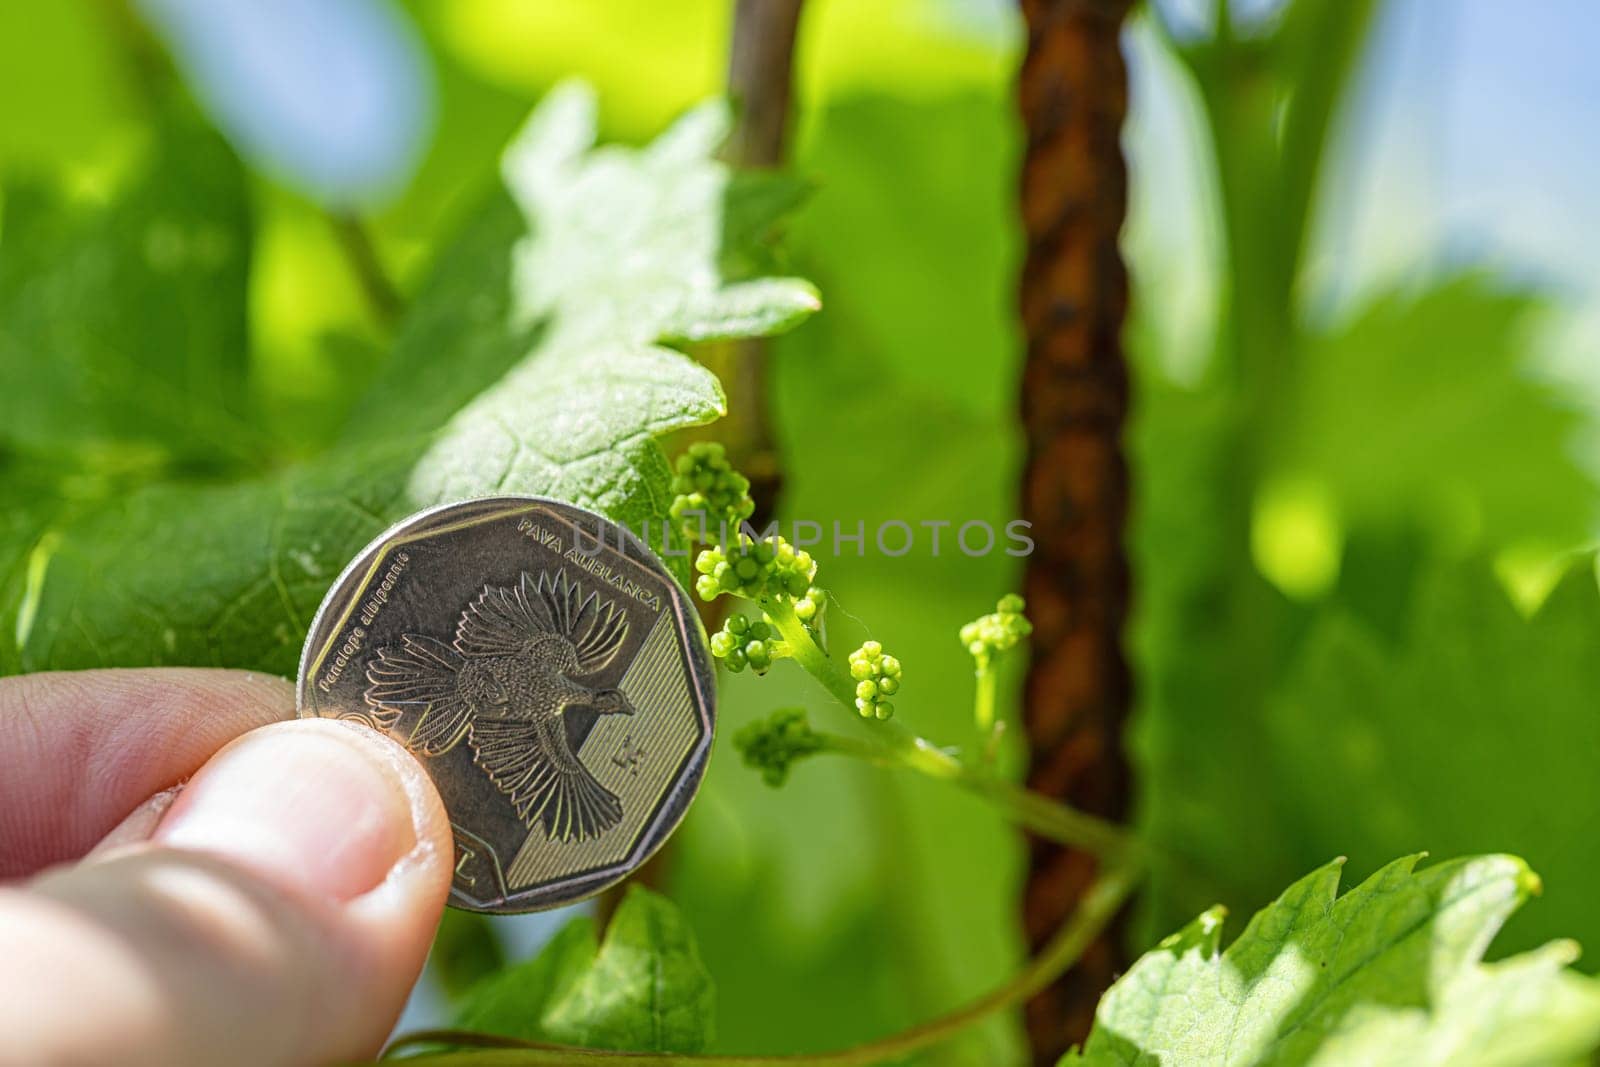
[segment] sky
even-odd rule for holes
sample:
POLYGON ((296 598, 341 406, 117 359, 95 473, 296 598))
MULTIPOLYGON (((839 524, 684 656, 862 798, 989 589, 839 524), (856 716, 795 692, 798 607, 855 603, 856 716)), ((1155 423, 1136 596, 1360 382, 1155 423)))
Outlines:
POLYGON ((1497 0, 1392 0, 1370 60, 1347 170, 1364 169, 1371 194, 1356 221, 1358 258, 1364 270, 1387 270, 1420 251, 1454 260, 1488 261, 1530 279, 1549 281, 1594 298, 1600 274, 1600 68, 1593 59, 1600 44, 1600 6, 1589 0, 1536 0, 1515 4, 1497 0), (1402 211, 1415 214, 1408 240, 1385 240, 1391 228, 1402 211))

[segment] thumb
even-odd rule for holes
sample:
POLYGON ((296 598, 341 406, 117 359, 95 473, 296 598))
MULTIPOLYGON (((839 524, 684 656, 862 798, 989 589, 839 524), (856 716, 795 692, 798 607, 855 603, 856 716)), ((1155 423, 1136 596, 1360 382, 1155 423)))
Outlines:
POLYGON ((363 1058, 375 1053, 392 1026, 424 961, 449 885, 450 831, 440 801, 421 767, 398 746, 374 731, 323 719, 272 724, 244 735, 217 753, 181 791, 148 842, 102 852, 79 866, 46 874, 24 889, 0 890, 0 1032, 0 1062, 61 1062, 304 1064, 363 1058))

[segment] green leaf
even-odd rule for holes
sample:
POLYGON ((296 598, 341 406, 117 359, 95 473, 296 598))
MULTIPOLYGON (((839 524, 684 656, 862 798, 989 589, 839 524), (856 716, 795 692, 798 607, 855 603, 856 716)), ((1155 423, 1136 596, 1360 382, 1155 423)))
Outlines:
MULTIPOLYGON (((794 207, 794 196, 736 182, 712 154, 726 132, 726 107, 718 102, 693 110, 646 149, 592 148, 596 106, 591 89, 569 83, 554 90, 506 150, 503 168, 509 192, 526 217, 527 233, 516 240, 507 281, 473 292, 457 280, 440 302, 464 307, 500 331, 470 353, 472 367, 497 369, 517 337, 534 346, 534 353, 454 415, 418 466, 407 495, 420 504, 527 486, 603 511, 636 529, 659 521, 670 501, 668 471, 653 437, 717 418, 726 410, 720 385, 709 372, 655 341, 751 336, 786 330, 819 308, 814 287, 793 277, 727 281, 724 260, 751 259, 779 215, 794 207), (483 293, 509 293, 509 308, 483 293)), ((443 322, 422 322, 398 342, 395 369, 373 388, 390 402, 410 396, 431 411, 438 389, 451 390, 434 367, 443 322)), ((462 261, 479 256, 480 232, 462 261)), ((358 412, 356 427, 374 417, 358 412)))
POLYGON ((19 184, 6 188, 0 250, 0 443, 37 452, 70 455, 132 449, 214 465, 218 459, 255 462, 264 437, 246 418, 246 281, 251 245, 251 222, 242 170, 220 138, 173 111, 130 187, 109 207, 85 213, 40 184, 19 184))
POLYGON ((786 257, 786 223, 815 191, 813 184, 788 171, 768 170, 738 170, 732 174, 724 194, 720 268, 726 278, 740 280, 778 273, 786 257))
POLYGON ((803 321, 820 308, 820 298, 814 286, 800 279, 778 278, 730 284, 710 294, 694 294, 672 313, 664 323, 662 337, 687 342, 711 341, 752 336, 764 336, 784 332, 803 321))
MULTIPOLYGON (((65 483, 52 494, 30 495, 0 535, 0 671, 120 665, 213 664, 291 674, 305 630, 330 581, 362 546, 391 522, 432 503, 502 493, 549 495, 601 512, 633 528, 660 531, 670 502, 670 472, 655 436, 719 417, 725 406, 716 377, 679 352, 654 344, 684 296, 718 293, 718 285, 684 290, 677 277, 715 277, 723 199, 670 189, 721 190, 728 172, 713 158, 704 118, 692 118, 647 149, 595 148, 580 90, 567 90, 535 114, 529 129, 570 145, 559 164, 539 171, 540 152, 519 141, 508 158, 528 160, 539 195, 517 194, 532 217, 520 218, 503 195, 496 196, 441 255, 411 305, 389 361, 333 449, 282 471, 225 484, 161 483, 106 486, 64 509, 65 483), (615 177, 616 205, 584 204, 585 240, 561 229, 576 220, 549 214, 592 186, 593 170, 615 177), (514 292, 543 309, 531 318, 513 314, 514 292), (587 284, 575 287, 560 251, 570 252, 587 284), (670 235, 699 234, 691 256, 670 235), (667 294, 649 289, 650 278, 662 278, 667 294)), ((158 281, 147 281, 151 301, 165 298, 158 281)))
POLYGON ((638 531, 650 522, 649 543, 660 546, 659 532, 671 500, 669 468, 655 438, 673 430, 711 421, 725 412, 725 399, 714 375, 680 354, 657 346, 591 343, 583 346, 551 344, 459 411, 419 461, 409 481, 407 499, 417 506, 502 492, 537 492, 598 510, 638 531))
MULTIPOLYGON (((1570 391, 1541 380, 1527 353, 1543 299, 1483 275, 1462 274, 1384 293, 1330 322, 1300 251, 1322 170, 1323 145, 1371 28, 1373 4, 1294 0, 1267 21, 1241 14, 1239 32, 1184 48, 1214 134, 1216 184, 1225 246, 1212 360, 1181 390, 1165 379, 1171 362, 1136 323, 1127 334, 1140 370, 1131 440, 1140 489, 1131 540, 1140 593, 1131 645, 1140 682, 1131 742, 1142 831, 1164 858, 1142 900, 1147 928, 1169 929, 1212 900, 1253 911, 1308 865, 1342 852, 1358 874, 1395 855, 1434 846, 1455 854, 1512 849, 1552 876, 1552 896, 1509 933, 1516 945, 1557 930, 1591 936, 1600 926, 1586 896, 1600 868, 1585 848, 1580 812, 1594 810, 1591 772, 1600 681, 1593 668, 1594 588, 1571 578, 1534 621, 1518 617, 1484 562, 1445 562, 1590 537, 1596 508, 1595 478, 1578 463, 1584 427, 1570 391)), ((1163 299, 1154 288, 1130 306, 1147 309, 1163 299)))
POLYGON ((1164 384, 1147 374, 1129 445, 1143 488, 1130 543, 1135 572, 1141 575, 1141 606, 1129 644, 1141 682, 1134 742, 1142 832, 1176 863, 1156 865, 1142 902, 1141 943, 1147 943, 1215 900, 1239 909, 1259 906, 1295 875, 1343 847, 1325 848, 1307 861, 1293 857, 1285 814, 1275 800, 1273 767, 1256 756, 1265 746, 1262 707, 1304 629, 1307 608, 1288 600, 1253 568, 1248 552, 1246 519, 1250 489, 1236 474, 1237 409, 1224 396, 1164 384))
POLYGON ((1413 296, 1384 296, 1360 317, 1308 341, 1285 408, 1265 426, 1242 426, 1238 397, 1212 384, 1192 392, 1166 386, 1147 368, 1132 440, 1144 488, 1133 539, 1142 606, 1134 637, 1141 684, 1136 748, 1145 832, 1183 868, 1156 872, 1147 901, 1161 930, 1213 900, 1254 909, 1297 872, 1333 853, 1347 854, 1361 873, 1388 857, 1428 846, 1460 854, 1510 848, 1553 877, 1553 899, 1526 923, 1591 937, 1600 925, 1581 897, 1600 867, 1563 843, 1574 830, 1560 816, 1591 804, 1587 773, 1522 778, 1516 768, 1547 768, 1592 750, 1600 677, 1577 647, 1596 631, 1594 583, 1575 574, 1532 622, 1518 615, 1485 560, 1457 566, 1434 561, 1442 546, 1495 550, 1524 538, 1561 539, 1583 529, 1596 500, 1591 480, 1571 458, 1579 419, 1565 399, 1528 372, 1518 341, 1536 303, 1469 276, 1413 296), (1260 464, 1326 490, 1342 528, 1336 585, 1317 597, 1291 601, 1264 578, 1249 554, 1251 509, 1262 494, 1238 473, 1245 448, 1260 449, 1260 464), (1552 818, 1530 819, 1480 783, 1508 781, 1534 791, 1562 781, 1552 818))
POLYGON ((1350 521, 1370 525, 1412 515, 1465 517, 1492 545, 1525 536, 1570 543, 1590 534, 1595 513, 1595 478, 1580 465, 1573 442, 1584 421, 1576 403, 1533 373, 1525 357, 1532 321, 1542 304, 1529 294, 1505 289, 1480 275, 1452 278, 1419 293, 1391 292, 1380 295, 1348 321, 1309 337, 1279 456, 1291 471, 1329 485, 1350 521))
POLYGON ((1531 619, 1519 613, 1485 561, 1435 567, 1423 575, 1408 599, 1404 626, 1393 636, 1376 629, 1353 609, 1328 612, 1318 623, 1266 711, 1265 736, 1252 761, 1274 766, 1273 802, 1291 830, 1283 861, 1302 865, 1335 848, 1348 855, 1356 872, 1369 871, 1385 858, 1430 843, 1459 855, 1498 847, 1514 849, 1548 877, 1550 889, 1540 907, 1520 920, 1509 936, 1514 948, 1565 935, 1600 944, 1600 917, 1593 905, 1592 887, 1600 880, 1600 854, 1585 846, 1600 799, 1594 754, 1600 751, 1600 680, 1600 598, 1592 556, 1576 561, 1531 619))
POLYGON ((494 917, 455 908, 445 908, 429 954, 429 966, 432 974, 447 997, 453 1001, 463 996, 485 979, 503 970, 507 963, 505 953, 495 933, 494 917))
POLYGON ((596 107, 591 89, 571 83, 556 88, 514 141, 503 162, 510 192, 533 223, 530 234, 516 246, 512 286, 518 314, 523 321, 551 320, 551 328, 563 345, 601 340, 640 343, 667 338, 701 340, 775 332, 792 326, 819 307, 814 288, 799 279, 771 279, 751 284, 730 283, 723 275, 723 218, 730 187, 729 169, 710 157, 726 135, 730 120, 726 105, 717 101, 690 112, 645 150, 591 149, 596 107))
POLYGON ((706 1048, 712 1037, 715 991, 692 934, 675 906, 664 897, 632 885, 609 923, 603 943, 596 944, 593 920, 586 917, 573 920, 535 958, 484 980, 469 996, 456 1023, 461 1028, 533 1040, 619 1050, 694 1053, 706 1048))
POLYGON ((511 322, 510 248, 528 225, 504 191, 496 190, 438 252, 426 280, 409 306, 383 370, 353 405, 339 442, 342 448, 383 441, 408 433, 427 434, 439 429, 460 409, 507 374, 540 345, 540 330, 519 328, 511 322))
POLYGON ((355 451, 269 477, 225 485, 154 484, 67 509, 31 545, 25 594, 12 577, 0 599, 0 670, 15 671, 166 664, 235 666, 292 676, 305 631, 329 583, 356 551, 394 519, 412 510, 403 497, 406 478, 415 461, 416 447, 395 445, 355 451))
POLYGON ((1540 885, 1522 860, 1505 855, 1454 860, 1416 871, 1416 856, 1392 862, 1342 897, 1337 896, 1342 860, 1327 865, 1297 882, 1254 917, 1238 940, 1219 954, 1222 911, 1209 911, 1140 959, 1103 997, 1085 1048, 1064 1058, 1062 1064, 1168 1063, 1234 1065, 1277 1064, 1453 1065, 1563 1062, 1579 1059, 1600 1043, 1600 984, 1566 969, 1578 953, 1571 942, 1552 942, 1541 949, 1488 965, 1481 958, 1501 926, 1540 885))

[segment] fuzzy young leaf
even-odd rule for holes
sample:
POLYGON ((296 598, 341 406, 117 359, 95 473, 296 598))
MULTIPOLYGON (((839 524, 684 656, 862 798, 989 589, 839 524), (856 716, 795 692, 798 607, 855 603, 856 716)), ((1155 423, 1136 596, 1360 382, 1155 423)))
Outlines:
MULTIPOLYGON (((755 282, 724 278, 724 220, 731 187, 729 168, 711 158, 730 128, 728 107, 719 101, 696 108, 644 150, 593 149, 596 104, 591 90, 575 83, 557 87, 512 144, 503 162, 507 186, 534 226, 515 251, 513 287, 519 313, 525 321, 551 320, 562 340, 647 343, 663 339, 705 340, 777 332, 794 325, 819 307, 815 289, 801 279, 771 278, 755 282)), ((752 233, 750 219, 741 218, 737 225, 752 233)))
MULTIPOLYGON (((662 530, 670 500, 670 470, 654 437, 722 414, 723 394, 714 376, 682 354, 655 344, 686 295, 679 278, 717 276, 720 198, 689 194, 725 185, 727 169, 713 159, 702 119, 692 116, 648 149, 586 149, 593 139, 592 113, 572 106, 584 94, 569 88, 536 112, 529 130, 567 146, 559 153, 519 140, 507 157, 513 192, 527 219, 498 195, 440 258, 409 309, 386 372, 359 403, 341 441, 329 452, 277 473, 228 484, 158 484, 101 492, 65 507, 63 491, 19 493, 24 507, 0 528, 0 671, 123 665, 208 664, 292 673, 299 644, 328 582, 360 547, 389 523, 429 503, 503 493, 547 495, 597 510, 634 529, 662 530), (624 198, 611 204, 585 200, 578 190, 624 198), (585 208, 572 218, 550 214, 579 203, 585 208), (686 249, 675 241, 687 231, 700 236, 686 249)), ((219 283, 217 301, 243 300, 241 271, 236 295, 219 283)), ((158 304, 167 291, 157 278, 146 286, 158 304)))
POLYGON ((1210 911, 1142 957, 1103 997, 1086 1047, 1063 1058, 1063 1067, 1164 1062, 1227 1065, 1286 1064, 1448 1065, 1573 1062, 1600 1043, 1600 983, 1567 969, 1578 953, 1570 942, 1553 942, 1538 950, 1486 965, 1481 958, 1504 921, 1538 888, 1538 879, 1514 856, 1484 856, 1451 861, 1415 871, 1418 856, 1397 860, 1339 898, 1340 861, 1329 864, 1297 882, 1254 918, 1236 942, 1219 955, 1222 911, 1210 911))
POLYGON ((711 1042, 714 1010, 714 988, 691 933, 675 906, 663 897, 633 885, 612 918, 603 941, 596 945, 593 919, 572 920, 536 958, 486 979, 470 996, 457 1021, 461 1028, 532 1040, 636 1051, 695 1053, 711 1042))
MULTIPOLYGON (((731 172, 712 155, 727 131, 726 108, 712 103, 691 112, 646 149, 595 148, 595 101, 590 89, 571 83, 555 89, 506 151, 503 167, 507 188, 527 218, 529 232, 514 244, 510 285, 513 324, 537 337, 536 353, 458 413, 419 465, 409 488, 410 498, 423 504, 524 486, 602 511, 635 529, 665 517, 670 475, 654 436, 717 418, 726 411, 720 385, 710 372, 656 341, 756 335, 789 328, 818 307, 814 288, 797 278, 726 282, 722 276, 724 214, 731 172)), ((748 217, 739 226, 754 233, 748 217)))
POLYGON ((688 342, 702 342, 781 333, 803 321, 820 308, 820 298, 815 288, 801 279, 775 278, 731 284, 709 294, 698 294, 686 300, 663 324, 662 335, 665 339, 688 342))

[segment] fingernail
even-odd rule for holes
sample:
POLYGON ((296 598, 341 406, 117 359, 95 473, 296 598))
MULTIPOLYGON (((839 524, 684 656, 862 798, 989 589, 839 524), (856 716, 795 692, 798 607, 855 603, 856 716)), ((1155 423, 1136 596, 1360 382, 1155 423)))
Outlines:
POLYGON ((244 735, 220 751, 184 788, 154 835, 156 841, 170 846, 200 850, 232 860, 283 886, 347 901, 377 886, 417 842, 413 813, 397 760, 381 747, 381 739, 363 737, 345 724, 323 720, 301 720, 270 725, 244 735))

